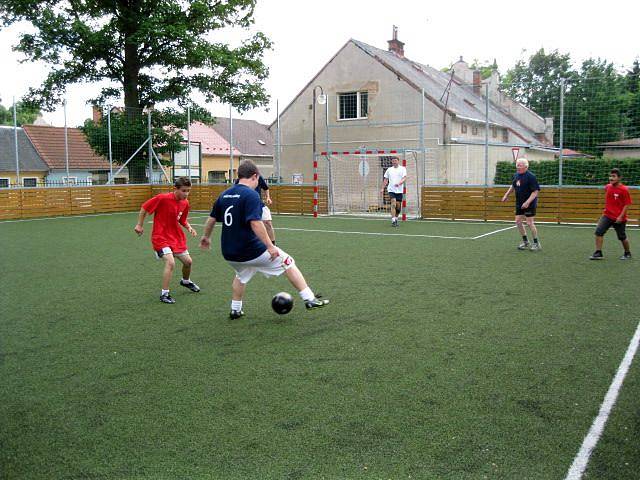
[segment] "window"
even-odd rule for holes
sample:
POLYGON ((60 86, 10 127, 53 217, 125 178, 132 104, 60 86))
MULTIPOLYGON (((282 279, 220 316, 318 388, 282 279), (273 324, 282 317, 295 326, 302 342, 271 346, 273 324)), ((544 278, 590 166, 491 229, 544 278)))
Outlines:
POLYGON ((63 184, 73 186, 77 185, 77 177, 63 177, 62 180, 63 180, 63 184))
POLYGON ((93 185, 93 178, 92 176, 88 176, 87 178, 86 176, 86 185, 90 186, 93 185))
POLYGON ((10 186, 10 179, 8 178, 0 178, 0 188, 9 188, 10 186))
POLYGON ((347 92, 338 94, 338 120, 359 119, 363 119, 368 117, 368 92, 364 91, 359 92, 347 92))
POLYGON ((472 134, 474 135, 478 135, 478 128, 477 126, 473 126, 472 129, 472 134))
POLYGON ((492 136, 493 138, 497 138, 497 128, 495 127, 491 127, 492 136))
POLYGON ((467 132, 467 125, 464 123, 462 123, 461 126, 461 132, 462 134, 466 134, 467 132))
POLYGON ((35 177, 24 177, 23 180, 23 186, 26 187, 36 187, 37 185, 37 178, 35 177))
POLYGON ((115 177, 113 183, 116 184, 127 184, 127 178, 125 177, 115 177))
POLYGON ((509 139, 509 133, 508 129, 503 129, 502 132, 502 139, 503 143, 508 143, 509 139))
POLYGON ((227 171, 209 171, 207 181, 208 179, 208 183, 225 183, 227 179, 227 171))

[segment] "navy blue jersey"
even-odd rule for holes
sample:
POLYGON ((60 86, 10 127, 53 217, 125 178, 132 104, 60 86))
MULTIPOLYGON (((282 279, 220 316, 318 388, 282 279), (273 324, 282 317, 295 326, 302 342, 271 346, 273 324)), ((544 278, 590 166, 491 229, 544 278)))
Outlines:
POLYGON ((243 262, 255 259, 264 253, 267 249, 264 243, 253 232, 250 222, 256 220, 260 221, 262 217, 262 206, 259 196, 253 189, 241 184, 237 184, 223 192, 214 203, 210 216, 215 218, 217 222, 222 223, 221 247, 222 253, 225 259, 230 261, 243 262))
MULTIPOLYGON (((528 170, 522 174, 517 173, 514 175, 512 185, 516 194, 516 204, 519 208, 527 200, 534 191, 540 190, 539 184, 535 175, 528 170)), ((530 207, 537 207, 537 196, 530 205, 530 207)))
MULTIPOLYGON (((258 184, 255 190, 258 194, 260 198, 261 203, 261 207, 265 205, 263 201, 262 200, 262 191, 265 190, 269 190, 269 186, 261 174, 258 177, 258 184)), ((237 178, 234 183, 237 185, 240 182, 237 178)))

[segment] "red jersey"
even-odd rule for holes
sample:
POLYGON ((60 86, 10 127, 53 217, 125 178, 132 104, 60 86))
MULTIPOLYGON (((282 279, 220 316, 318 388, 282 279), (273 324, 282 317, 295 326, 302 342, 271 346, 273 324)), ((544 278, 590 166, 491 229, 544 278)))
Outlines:
POLYGON ((150 214, 154 214, 153 228, 152 233, 151 240, 154 250, 158 251, 165 247, 170 247, 174 253, 180 253, 187 250, 186 237, 181 226, 186 226, 189 209, 189 202, 186 200, 178 200, 173 192, 169 193, 159 194, 145 202, 141 207, 150 214))
MULTIPOLYGON (((605 187, 606 194, 605 195, 605 207, 603 212, 605 216, 612 220, 617 220, 623 209, 626 205, 630 205, 632 202, 628 187, 620 183, 616 187, 611 184, 607 184, 605 187)), ((623 222, 627 220, 627 214, 624 215, 623 222)))

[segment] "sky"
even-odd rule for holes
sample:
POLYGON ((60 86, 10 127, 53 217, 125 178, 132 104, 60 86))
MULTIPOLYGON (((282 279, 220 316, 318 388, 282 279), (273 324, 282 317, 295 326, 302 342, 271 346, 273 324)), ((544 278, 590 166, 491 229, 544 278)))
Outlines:
MULTIPOLYGON (((487 2, 460 0, 437 2, 398 0, 391 2, 377 2, 358 0, 327 0, 316 2, 297 0, 258 0, 254 25, 249 31, 240 29, 218 32, 215 38, 228 40, 233 46, 255 31, 262 31, 274 42, 273 49, 265 54, 264 59, 271 72, 265 86, 271 100, 267 107, 233 115, 270 124, 275 118, 277 100, 281 111, 351 37, 385 50, 392 33, 392 25, 398 25, 398 38, 405 43, 405 56, 437 68, 449 66, 461 56, 466 60, 497 61, 501 73, 541 48, 568 53, 576 64, 590 57, 607 59, 621 69, 630 67, 633 61, 640 56, 640 43, 638 39, 638 19, 640 15, 640 2, 616 0, 606 2, 541 0, 534 2, 493 1, 487 2)), ((23 57, 10 48, 17 43, 19 33, 30 26, 21 23, 0 31, 0 96, 3 105, 10 106, 13 96, 20 98, 29 88, 38 86, 48 72, 47 64, 19 63, 23 57)), ((67 89, 67 121, 70 126, 80 125, 92 112, 86 100, 96 95, 98 88, 94 85, 75 85, 67 89)), ((64 126, 64 111, 60 108, 44 114, 45 120, 57 126, 64 126)), ((205 106, 215 115, 229 115, 229 106, 209 102, 205 106)))

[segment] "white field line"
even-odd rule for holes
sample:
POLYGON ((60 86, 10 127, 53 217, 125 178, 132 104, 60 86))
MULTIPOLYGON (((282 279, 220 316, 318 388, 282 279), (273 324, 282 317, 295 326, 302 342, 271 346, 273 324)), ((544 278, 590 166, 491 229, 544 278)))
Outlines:
POLYGON ((584 440, 581 447, 574 460, 564 480, 577 480, 581 479, 586 469, 591 454, 595 448, 604 429, 611 411, 614 406, 626 375, 637 351, 640 340, 640 322, 629 345, 625 355, 619 367, 601 406, 598 414, 584 440))
POLYGON ((517 227, 513 225, 511 226, 493 231, 483 234, 473 237, 471 239, 475 240, 492 235, 501 232, 512 229, 517 227))

